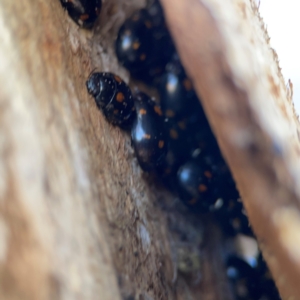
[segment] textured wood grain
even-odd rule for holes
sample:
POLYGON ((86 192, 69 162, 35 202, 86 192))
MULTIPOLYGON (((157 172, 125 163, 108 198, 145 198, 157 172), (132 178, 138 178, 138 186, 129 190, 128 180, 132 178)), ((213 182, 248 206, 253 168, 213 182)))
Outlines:
POLYGON ((299 285, 300 273, 299 246, 300 237, 299 186, 300 173, 299 162, 299 123, 292 104, 292 84, 286 85, 281 74, 276 54, 270 46, 267 33, 253 1, 236 0, 232 1, 204 0, 175 1, 163 0, 168 21, 185 67, 193 80, 224 155, 230 166, 239 188, 253 228, 282 295, 283 299, 300 299, 300 289, 299 285))
POLYGON ((113 49, 114 39, 119 26, 132 11, 145 4, 141 1, 106 1, 98 23, 92 32, 79 29, 62 9, 59 1, 30 0, 25 3, 16 3, 6 0, 0 3, 0 170, 0 299, 28 299, 32 300, 59 299, 198 299, 201 294, 203 299, 227 299, 224 292, 227 288, 220 255, 221 247, 218 229, 213 226, 203 227, 203 223, 187 212, 176 199, 141 171, 133 154, 128 134, 108 124, 86 91, 85 80, 93 69, 115 72, 128 82, 129 74, 118 65, 113 49), (183 275, 180 269, 180 250, 189 255, 190 248, 199 266, 191 274, 183 275), (211 287, 215 280, 225 283, 217 290, 211 287), (203 235, 215 237, 204 239, 203 235))

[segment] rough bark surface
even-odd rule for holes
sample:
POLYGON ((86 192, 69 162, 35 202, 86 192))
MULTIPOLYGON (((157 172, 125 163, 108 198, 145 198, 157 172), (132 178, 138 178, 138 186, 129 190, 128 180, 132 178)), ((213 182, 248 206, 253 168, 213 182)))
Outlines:
POLYGON ((270 46, 269 38, 254 1, 244 1, 192 0, 185 2, 178 0, 173 1, 163 0, 169 24, 182 59, 202 100, 204 107, 224 155, 232 171, 246 207, 250 221, 257 236, 264 255, 270 267, 283 299, 300 299, 299 281, 300 277, 299 243, 300 239, 299 188, 300 171, 299 164, 300 145, 299 140, 299 122, 292 103, 292 85, 290 81, 286 86, 279 67, 277 55, 270 46))
MULTIPOLYGON (((116 73, 128 81, 128 73, 118 65, 113 48, 114 39, 119 26, 133 10, 144 5, 144 1, 105 1, 99 21, 92 32, 79 29, 69 18, 58 1, 29 0, 25 3, 2 0, 0 4, 0 229, 0 294, 2 299, 104 299, 231 299, 224 274, 221 258, 222 240, 220 233, 209 218, 199 220, 187 212, 174 197, 139 169, 126 133, 108 124, 85 91, 85 80, 94 68, 116 73), (181 264, 182 253, 192 254, 195 265, 191 273, 183 275, 181 264)), ((300 299, 297 283, 300 270, 296 245, 299 238, 299 194, 296 183, 299 178, 298 157, 298 123, 292 108, 290 91, 286 89, 277 64, 277 60, 269 46, 263 26, 252 3, 247 1, 193 0, 185 1, 163 0, 164 6, 170 26, 185 65, 203 99, 203 104, 242 193, 252 224, 285 299, 300 299)))

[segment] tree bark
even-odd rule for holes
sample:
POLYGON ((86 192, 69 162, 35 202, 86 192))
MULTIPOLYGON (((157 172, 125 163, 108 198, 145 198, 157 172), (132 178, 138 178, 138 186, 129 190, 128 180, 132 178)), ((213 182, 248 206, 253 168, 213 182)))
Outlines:
MULTIPOLYGON (((86 91, 85 81, 92 70, 111 71, 128 81, 129 75, 117 62, 113 46, 118 28, 129 13, 146 3, 138 0, 105 2, 101 15, 93 31, 79 29, 62 9, 59 1, 30 0, 25 3, 2 0, 0 4, 0 211, 0 295, 5 299, 104 299, 231 299, 221 259, 222 239, 218 229, 208 217, 200 220, 191 214, 167 191, 146 174, 142 173, 134 156, 128 134, 107 123, 86 91), (181 266, 182 252, 195 262, 190 273, 185 273, 181 266)), ((223 0, 162 0, 167 19, 184 64, 195 84, 224 155, 230 166, 241 192, 252 224, 284 299, 300 299, 300 290, 296 283, 300 273, 297 245, 299 238, 299 191, 297 185, 299 174, 297 159, 299 151, 299 125, 292 106, 290 89, 286 88, 277 63, 277 57, 269 46, 264 27, 252 2, 223 0)))
POLYGON ((168 21, 183 62, 194 83, 219 143, 221 149, 233 173, 254 230, 257 236, 260 246, 274 276, 283 299, 300 299, 299 280, 300 276, 299 243, 300 239, 299 188, 300 171, 299 166, 299 122, 292 103, 292 85, 289 80, 287 87, 280 71, 277 55, 270 45, 269 38, 254 1, 246 1, 192 0, 185 2, 178 0, 173 1, 163 0, 168 21))

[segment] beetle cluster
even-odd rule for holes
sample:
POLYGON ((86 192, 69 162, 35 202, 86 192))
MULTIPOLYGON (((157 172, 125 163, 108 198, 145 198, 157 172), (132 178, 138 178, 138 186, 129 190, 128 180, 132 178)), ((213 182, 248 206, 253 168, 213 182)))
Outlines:
MULTIPOLYGON (((178 56, 165 23, 162 9, 158 1, 154 1, 150 6, 134 13, 120 28, 115 44, 117 57, 123 66, 135 77, 158 89, 160 101, 156 101, 140 90, 133 95, 127 84, 117 74, 97 72, 91 74, 86 83, 88 93, 93 96, 98 107, 109 122, 131 132, 132 143, 139 165, 144 171, 153 173, 189 207, 195 212, 214 214, 226 234, 230 236, 241 234, 253 237, 240 197, 230 172, 223 158, 191 81, 186 74, 178 56)), ((232 256, 227 259, 227 275, 231 282, 235 297, 240 300, 261 299, 280 299, 274 283, 268 275, 268 268, 259 255, 254 268, 239 256, 232 256)), ((61 0, 72 18, 80 25, 87 28, 92 26, 101 8, 101 0, 61 0)))
POLYGON ((67 11, 70 17, 80 26, 88 29, 92 28, 101 11, 102 5, 102 0, 60 0, 62 5, 67 11))
POLYGON ((121 78, 111 73, 92 73, 86 83, 88 93, 94 97, 97 105, 110 123, 131 130, 132 143, 139 163, 142 169, 147 172, 152 171, 169 187, 179 195, 181 200, 195 211, 202 212, 214 212, 231 234, 242 233, 248 235, 252 235, 247 218, 243 211, 242 203, 238 201, 239 196, 229 170, 222 156, 198 98, 193 88, 193 84, 186 74, 165 25, 162 9, 156 0, 151 6, 135 13, 121 26, 116 41, 116 54, 120 61, 130 72, 134 76, 144 79, 158 90, 160 97, 160 101, 155 101, 141 91, 136 92, 133 98, 130 89, 121 78), (158 71, 155 75, 148 70, 152 67, 158 71), (165 45, 168 51, 160 51, 165 45))

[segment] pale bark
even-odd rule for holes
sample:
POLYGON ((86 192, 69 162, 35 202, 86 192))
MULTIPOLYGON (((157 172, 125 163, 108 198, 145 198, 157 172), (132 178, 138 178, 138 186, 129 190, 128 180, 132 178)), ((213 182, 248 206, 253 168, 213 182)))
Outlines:
POLYGON ((280 71, 277 55, 270 46, 268 35, 254 2, 239 0, 234 1, 204 0, 177 1, 163 0, 168 20, 183 62, 191 77, 199 94, 222 151, 234 175, 248 213, 250 221, 257 236, 265 257, 275 278, 283 299, 300 299, 300 252, 299 248, 300 236, 299 189, 300 165, 299 123, 292 102, 292 86, 291 81, 286 85, 280 71))

